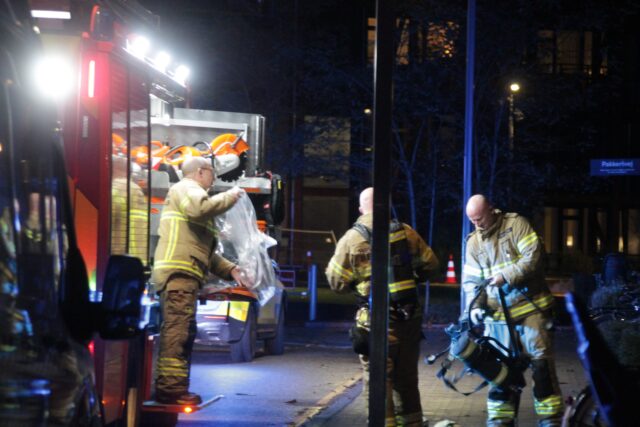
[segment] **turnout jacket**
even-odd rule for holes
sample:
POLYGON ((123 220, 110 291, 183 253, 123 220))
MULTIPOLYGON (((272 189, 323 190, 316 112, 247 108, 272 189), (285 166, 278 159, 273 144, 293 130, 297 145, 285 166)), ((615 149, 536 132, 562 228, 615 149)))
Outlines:
POLYGON ((112 203, 111 207, 112 227, 111 241, 112 240, 111 254, 127 254, 140 258, 145 265, 148 258, 147 254, 148 250, 147 238, 148 222, 148 217, 147 200, 141 188, 133 181, 128 183, 126 178, 114 178, 112 188, 112 203), (126 205, 128 200, 129 206, 126 205))
POLYGON ((206 276, 209 271, 222 278, 228 280, 232 278, 230 274, 235 265, 216 253, 218 231, 214 221, 216 215, 223 213, 232 207, 234 203, 233 197, 226 193, 222 193, 209 197, 207 193, 196 181, 189 178, 185 178, 171 187, 167 195, 160 219, 158 244, 155 251, 154 266, 152 276, 158 293, 164 289, 171 275, 177 273, 185 274, 196 278, 202 285, 206 276))
MULTIPOLYGON (((371 247, 369 241, 359 232, 351 227, 337 243, 336 250, 327 267, 325 273, 331 289, 339 293, 355 292, 360 299, 369 299, 371 283, 371 247)), ((390 236, 390 242, 394 239, 402 239, 406 236, 410 258, 404 261, 410 263, 415 277, 418 282, 427 280, 430 275, 437 271, 439 262, 433 251, 410 225, 402 224, 402 228, 390 236)), ((415 280, 411 280, 411 284, 403 283, 389 283, 390 292, 406 291, 410 287, 416 288, 415 280)), ((357 222, 372 230, 373 214, 367 214, 359 217, 357 222)), ((368 323, 368 314, 361 309, 358 315, 358 323, 368 323)))
MULTIPOLYGON (((553 304, 553 298, 549 291, 544 278, 544 248, 540 238, 525 218, 515 213, 503 213, 499 210, 495 210, 496 222, 486 230, 476 230, 467 237, 465 261, 463 268, 462 280, 465 296, 467 310, 479 286, 491 277, 499 273, 502 274, 508 286, 504 287, 506 304, 514 320, 519 320, 539 310, 549 310, 553 304)), ((505 317, 500 303, 497 286, 487 286, 474 306, 487 309, 495 321, 504 321, 505 317)))

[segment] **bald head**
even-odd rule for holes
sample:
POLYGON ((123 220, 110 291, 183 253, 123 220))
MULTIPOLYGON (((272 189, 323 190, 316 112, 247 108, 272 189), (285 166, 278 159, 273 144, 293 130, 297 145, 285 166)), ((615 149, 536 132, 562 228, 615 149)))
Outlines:
POLYGON ((128 170, 128 162, 126 158, 121 156, 113 155, 112 158, 112 173, 115 178, 126 178, 128 170))
POLYGON ((373 187, 368 187, 360 193, 359 201, 360 207, 359 205, 359 210, 361 214, 368 214, 373 212, 373 187))
POLYGON ((466 205, 466 214, 469 219, 477 229, 482 230, 489 228, 495 221, 495 216, 493 212, 493 207, 485 195, 477 194, 470 197, 466 205))
POLYGON ((193 174, 197 172, 199 168, 203 168, 212 167, 211 161, 203 157, 191 157, 186 159, 182 164, 182 170, 183 176, 188 177, 192 177, 193 174))
POLYGON ((211 160, 203 157, 190 157, 183 162, 182 167, 183 177, 195 180, 205 190, 210 188, 215 180, 215 172, 213 168, 211 160))

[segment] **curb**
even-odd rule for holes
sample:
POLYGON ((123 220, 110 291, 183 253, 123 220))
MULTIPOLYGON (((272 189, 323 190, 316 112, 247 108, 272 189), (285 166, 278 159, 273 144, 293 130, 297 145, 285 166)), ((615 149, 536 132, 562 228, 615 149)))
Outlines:
POLYGON ((338 407, 334 408, 331 413, 323 414, 327 409, 338 402, 342 396, 353 390, 354 392, 354 387, 360 383, 362 379, 361 374, 347 380, 341 384, 318 401, 314 406, 308 408, 297 417, 293 422, 288 424, 289 427, 311 427, 312 423, 319 426, 320 419, 327 420, 333 413, 337 412, 351 402, 357 395, 357 394, 338 407), (319 417, 321 414, 326 416, 319 417))

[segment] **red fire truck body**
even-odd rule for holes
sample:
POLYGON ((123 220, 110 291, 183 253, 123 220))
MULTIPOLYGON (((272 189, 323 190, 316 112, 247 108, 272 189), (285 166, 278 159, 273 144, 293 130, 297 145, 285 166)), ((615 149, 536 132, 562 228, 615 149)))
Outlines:
MULTIPOLYGON (((172 105, 184 106, 188 92, 184 82, 160 68, 136 51, 139 38, 131 29, 150 31, 157 22, 153 16, 134 2, 96 2, 76 1, 40 2, 32 0, 32 13, 45 7, 68 13, 68 18, 36 18, 46 54, 69 61, 75 82, 70 85, 71 92, 58 102, 79 247, 86 262, 91 289, 99 299, 108 256, 112 254, 131 254, 140 258, 147 268, 150 264, 149 237, 150 200, 148 196, 151 160, 132 159, 132 154, 151 151, 150 99, 154 96, 172 105)), ((93 347, 97 388, 102 400, 105 424, 139 425, 144 409, 143 402, 150 399, 152 343, 148 329, 144 336, 132 340, 114 341, 95 340, 93 347)), ((149 405, 152 413, 165 412, 169 420, 177 420, 177 412, 191 412, 200 408, 149 405)))
MULTIPOLYGON (((152 33, 159 20, 133 1, 29 0, 46 52, 69 62, 70 92, 58 102, 79 247, 86 263, 92 292, 99 298, 109 255, 127 254, 137 256, 149 270, 157 235, 156 230, 162 199, 170 184, 166 173, 158 170, 159 152, 167 154, 163 159, 172 164, 176 157, 168 158, 167 149, 178 156, 196 152, 193 144, 187 151, 180 144, 211 143, 210 154, 215 154, 214 140, 221 140, 225 150, 220 157, 229 160, 230 147, 242 147, 242 161, 231 162, 226 175, 233 183, 219 182, 218 191, 233 185, 244 187, 251 196, 259 219, 270 231, 282 218, 282 186, 277 176, 259 174, 264 133, 263 116, 188 110, 188 90, 179 67, 173 69, 158 60, 151 60, 144 51, 149 46, 140 33, 152 33), (53 18, 37 18, 33 11, 44 8, 58 10, 53 18), (250 176, 246 179, 242 172, 245 167, 250 176)), ((157 339, 157 303, 149 288, 144 322, 152 319, 140 337, 129 340, 117 341, 94 340, 95 382, 103 405, 105 423, 129 426, 175 424, 178 413, 190 413, 216 401, 222 396, 205 396, 205 402, 198 406, 161 405, 151 401, 154 345, 157 339)), ((274 298, 262 307, 247 289, 227 289, 205 295, 206 341, 210 344, 230 345, 234 361, 250 361, 254 356, 256 339, 264 340, 267 353, 282 354, 285 295, 278 281, 274 298)), ((53 83, 51 89, 59 89, 64 85, 53 83)))

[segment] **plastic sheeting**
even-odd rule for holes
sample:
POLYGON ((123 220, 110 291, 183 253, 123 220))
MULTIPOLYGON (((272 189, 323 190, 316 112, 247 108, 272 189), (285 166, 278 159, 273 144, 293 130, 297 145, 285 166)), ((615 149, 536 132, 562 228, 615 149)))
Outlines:
MULTIPOLYGON (((259 231, 256 222, 256 213, 249 198, 246 194, 241 196, 237 203, 225 213, 216 217, 216 225, 219 231, 218 253, 233 262, 239 265, 251 285, 248 287, 256 295, 261 306, 267 303, 274 295, 277 288, 282 286, 275 274, 273 263, 268 254, 267 249, 277 244, 276 240, 266 234, 259 231)), ((235 286, 235 283, 218 280, 218 282, 209 284, 216 286, 235 286)))

